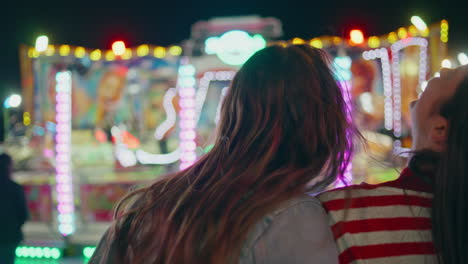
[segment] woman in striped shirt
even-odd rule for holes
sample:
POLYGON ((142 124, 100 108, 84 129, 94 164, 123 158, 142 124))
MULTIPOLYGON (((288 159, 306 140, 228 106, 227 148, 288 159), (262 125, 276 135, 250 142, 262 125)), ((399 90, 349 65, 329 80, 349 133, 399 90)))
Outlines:
POLYGON ((440 77, 432 79, 418 101, 411 103, 413 146, 414 154, 408 166, 397 180, 377 185, 364 184, 342 188, 323 193, 319 197, 329 216, 329 223, 338 246, 340 263, 468 263, 468 187, 468 65, 454 70, 442 69, 440 77))

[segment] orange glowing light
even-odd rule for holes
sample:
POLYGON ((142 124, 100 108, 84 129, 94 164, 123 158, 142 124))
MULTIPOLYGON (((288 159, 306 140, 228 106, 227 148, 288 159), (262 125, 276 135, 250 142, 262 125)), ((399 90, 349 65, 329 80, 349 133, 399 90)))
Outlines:
POLYGON ((117 41, 112 44, 112 50, 116 56, 120 56, 124 54, 126 49, 125 44, 123 41, 117 41))
POLYGON ((350 39, 352 43, 357 45, 365 43, 364 42, 364 35, 362 31, 357 29, 354 29, 350 31, 350 39))

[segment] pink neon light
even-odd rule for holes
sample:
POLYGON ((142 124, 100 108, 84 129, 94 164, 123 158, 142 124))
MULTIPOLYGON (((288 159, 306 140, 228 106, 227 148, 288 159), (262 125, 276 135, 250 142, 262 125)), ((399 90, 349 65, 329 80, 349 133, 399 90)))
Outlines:
POLYGON ((74 232, 73 221, 73 215, 74 211, 73 196, 72 179, 70 167, 71 165, 71 72, 59 72, 56 76, 57 84, 56 89, 57 93, 56 97, 57 101, 56 108, 56 144, 55 148, 56 152, 56 176, 57 206, 59 223, 58 230, 65 236, 69 235, 74 232), (71 217, 61 217, 66 215, 71 217))
MULTIPOLYGON (((350 93, 351 86, 351 82, 349 81, 339 81, 339 85, 342 90, 345 102, 347 106, 347 117, 348 121, 352 121, 352 113, 350 93)), ((347 185, 352 182, 352 163, 350 162, 346 168, 343 177, 345 182, 344 183, 339 180, 336 182, 335 187, 341 187, 347 185)), ((345 156, 347 158, 351 158, 352 153, 346 151, 345 156)), ((348 140, 352 140, 353 139, 348 136, 348 140)))
POLYGON ((180 168, 184 169, 190 166, 196 159, 196 155, 195 151, 196 147, 195 138, 195 132, 194 130, 196 126, 195 115, 195 87, 194 89, 195 79, 194 77, 195 69, 192 65, 186 64, 180 67, 179 72, 179 78, 178 82, 180 86, 179 89, 179 94, 180 98, 179 103, 181 109, 179 113, 180 119, 179 124, 180 130, 179 134, 181 151, 180 158, 181 161, 180 168))
POLYGON ((195 96, 195 91, 194 89, 190 89, 184 88, 180 90, 180 93, 181 97, 191 97, 195 96))

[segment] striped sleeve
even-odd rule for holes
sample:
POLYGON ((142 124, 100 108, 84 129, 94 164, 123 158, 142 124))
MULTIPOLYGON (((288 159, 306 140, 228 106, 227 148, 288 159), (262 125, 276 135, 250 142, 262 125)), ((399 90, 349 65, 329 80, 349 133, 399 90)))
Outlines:
POLYGON ((432 194, 384 186, 379 187, 361 186, 334 190, 318 195, 328 214, 330 227, 332 231, 339 250, 340 263, 436 263, 435 252, 432 242, 430 211, 432 200, 432 194))

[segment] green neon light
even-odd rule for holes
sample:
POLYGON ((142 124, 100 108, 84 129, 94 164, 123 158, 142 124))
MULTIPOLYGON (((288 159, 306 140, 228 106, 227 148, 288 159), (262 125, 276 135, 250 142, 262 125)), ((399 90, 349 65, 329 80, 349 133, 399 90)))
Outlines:
POLYGON ((92 256, 96 248, 97 247, 93 247, 89 246, 90 247, 85 247, 83 250, 83 255, 86 259, 90 259, 92 256))
POLYGON ((225 33, 219 37, 212 37, 208 38, 205 42, 205 52, 208 54, 216 54, 220 60, 227 64, 232 65, 241 65, 256 52, 266 46, 266 42, 262 35, 258 35, 250 36, 247 32, 238 30, 233 30, 225 33))
POLYGON ((215 144, 212 144, 208 145, 206 148, 205 146, 204 152, 207 153, 211 151, 213 149, 214 145, 215 144))
POLYGON ((51 247, 36 247, 24 246, 20 246, 16 248, 16 257, 21 258, 28 258, 49 259, 53 259, 55 260, 60 259, 61 255, 62 257, 62 253, 59 248, 51 247))

